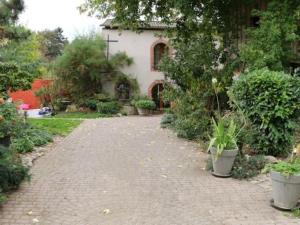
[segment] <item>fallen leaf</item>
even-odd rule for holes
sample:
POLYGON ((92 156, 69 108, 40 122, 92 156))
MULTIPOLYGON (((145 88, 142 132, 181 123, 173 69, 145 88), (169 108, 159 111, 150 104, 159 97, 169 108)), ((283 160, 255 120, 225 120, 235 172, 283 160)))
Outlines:
POLYGON ((110 209, 104 209, 103 212, 105 214, 110 214, 111 210, 110 212, 110 209))
POLYGON ((39 223, 39 220, 36 218, 35 218, 31 221, 34 223, 39 223))

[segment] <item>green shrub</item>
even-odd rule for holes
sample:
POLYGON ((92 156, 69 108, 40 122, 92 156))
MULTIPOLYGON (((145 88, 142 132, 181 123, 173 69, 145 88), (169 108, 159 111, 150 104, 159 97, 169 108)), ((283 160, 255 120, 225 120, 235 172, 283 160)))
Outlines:
POLYGON ((174 123, 174 128, 178 136, 182 138, 191 139, 189 140, 200 138, 206 141, 211 131, 211 119, 206 110, 200 99, 193 95, 188 93, 184 93, 177 98, 175 102, 174 113, 176 115, 176 119, 174 123))
POLYGON ((199 138, 203 139, 207 139, 208 135, 206 126, 210 128, 210 121, 208 120, 204 120, 196 118, 191 117, 187 117, 185 118, 179 118, 175 121, 174 126, 176 132, 178 137, 187 139, 192 140, 199 138))
POLYGON ((291 150, 292 140, 295 130, 295 125, 294 121, 298 118, 300 106, 300 93, 299 89, 300 85, 300 80, 289 75, 279 72, 273 72, 266 69, 257 70, 245 75, 242 75, 240 79, 236 81, 230 91, 230 95, 231 99, 242 111, 252 124, 253 132, 253 143, 250 144, 258 154, 267 154, 276 156, 287 155, 291 150))
POLYGON ((107 114, 111 115, 119 113, 121 107, 120 106, 118 102, 101 102, 97 104, 97 111, 101 114, 107 114))
POLYGON ((135 102, 135 106, 138 108, 142 109, 153 110, 156 108, 155 102, 151 100, 143 99, 145 100, 141 99, 143 100, 139 100, 135 102))
POLYGON ((171 127, 174 123, 176 119, 176 116, 173 114, 167 113, 165 114, 164 114, 161 120, 161 124, 160 122, 161 128, 164 128, 171 127))
POLYGON ((13 135, 17 130, 19 125, 20 125, 21 121, 18 115, 15 105, 14 105, 10 103, 3 103, 5 104, 0 104, 0 116, 4 118, 2 119, 0 119, 0 138, 13 135))
POLYGON ((53 138, 51 134, 45 130, 32 128, 24 132, 24 136, 26 136, 33 142, 34 146, 41 146, 45 145, 53 140, 53 138))
POLYGON ((90 99, 86 100, 86 103, 82 105, 88 108, 93 111, 96 111, 97 109, 97 105, 99 102, 98 100, 94 99, 90 99))
POLYGON ((17 189, 21 183, 24 179, 29 177, 28 174, 28 169, 26 168, 21 164, 10 161, 9 160, 1 159, 0 162, 0 194, 8 191, 17 189))
POLYGON ((266 163, 266 161, 263 155, 248 156, 244 156, 238 155, 235 160, 232 171, 232 177, 236 179, 247 179, 259 175, 266 163))
POLYGON ((29 137, 25 136, 26 137, 22 137, 15 139, 13 139, 11 146, 10 145, 11 150, 15 151, 19 153, 27 153, 33 151, 34 147, 34 143, 33 142, 29 137))
POLYGON ((19 132, 12 139, 12 144, 11 148, 16 151, 20 153, 24 153, 32 151, 34 146, 40 146, 45 145, 53 140, 52 136, 49 132, 44 129, 40 129, 31 127, 29 124, 25 123, 26 124, 22 124, 22 126, 19 132))

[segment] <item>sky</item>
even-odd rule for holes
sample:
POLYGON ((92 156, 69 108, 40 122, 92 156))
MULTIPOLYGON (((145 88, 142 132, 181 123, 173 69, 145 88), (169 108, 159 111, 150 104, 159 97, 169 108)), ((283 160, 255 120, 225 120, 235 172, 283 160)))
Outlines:
POLYGON ((51 30, 60 27, 64 30, 64 35, 70 40, 74 39, 78 34, 83 34, 88 33, 92 31, 100 31, 100 24, 103 22, 98 19, 89 17, 86 15, 81 15, 77 7, 85 1, 83 0, 25 0, 25 11, 21 14, 19 22, 20 24, 24 25, 34 31, 39 31, 47 29, 51 30))

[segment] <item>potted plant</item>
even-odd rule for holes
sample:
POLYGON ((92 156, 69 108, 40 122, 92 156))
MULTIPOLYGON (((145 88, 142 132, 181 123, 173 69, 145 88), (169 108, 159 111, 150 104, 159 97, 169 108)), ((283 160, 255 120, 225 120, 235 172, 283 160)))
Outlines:
POLYGON ((142 99, 137 101, 136 100, 135 105, 138 111, 139 115, 144 115, 142 116, 151 115, 153 110, 154 110, 156 106, 154 101, 146 99, 142 99))
POLYGON ((208 150, 210 151, 212 157, 213 167, 213 175, 220 177, 231 177, 231 172, 235 158, 238 152, 237 141, 237 137, 236 126, 232 119, 230 120, 229 125, 226 125, 224 118, 220 118, 217 123, 213 118, 213 135, 211 138, 208 150))
POLYGON ((267 164, 265 171, 270 172, 271 176, 272 184, 272 202, 273 206, 281 209, 288 210, 294 209, 297 205, 300 197, 300 158, 295 157, 287 161, 281 161, 275 164, 267 164))

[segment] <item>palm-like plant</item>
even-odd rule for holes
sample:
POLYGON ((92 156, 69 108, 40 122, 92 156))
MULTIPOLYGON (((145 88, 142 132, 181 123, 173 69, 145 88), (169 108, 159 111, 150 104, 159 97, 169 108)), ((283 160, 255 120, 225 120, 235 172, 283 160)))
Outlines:
POLYGON ((236 149, 237 147, 237 136, 238 134, 236 126, 233 120, 230 121, 229 126, 226 126, 225 120, 221 117, 217 123, 213 118, 213 136, 210 140, 210 142, 208 150, 210 150, 214 146, 217 150, 217 158, 221 155, 224 150, 236 149))

